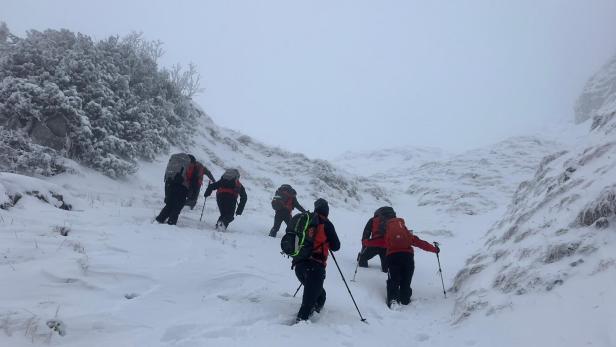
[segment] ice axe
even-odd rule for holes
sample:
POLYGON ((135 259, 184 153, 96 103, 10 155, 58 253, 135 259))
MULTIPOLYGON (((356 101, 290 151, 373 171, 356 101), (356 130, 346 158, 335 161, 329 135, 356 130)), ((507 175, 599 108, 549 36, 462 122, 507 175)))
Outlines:
POLYGON ((200 222, 201 222, 203 217, 205 207, 206 199, 208 198, 204 197, 204 201, 201 214, 200 218, 200 222))

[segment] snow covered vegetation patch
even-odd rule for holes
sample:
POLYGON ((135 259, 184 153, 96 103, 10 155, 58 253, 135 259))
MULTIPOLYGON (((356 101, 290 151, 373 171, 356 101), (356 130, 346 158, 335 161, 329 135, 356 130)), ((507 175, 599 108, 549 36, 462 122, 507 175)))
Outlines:
POLYGON ((616 186, 613 181, 616 176, 616 143, 613 139, 612 130, 616 125, 616 118, 611 114, 596 117, 592 130, 587 139, 570 150, 564 150, 545 157, 540 164, 533 178, 520 184, 504 216, 487 232, 485 246, 466 261, 466 265, 457 275, 453 287, 457 295, 455 315, 458 322, 476 311, 484 310, 489 314, 512 306, 516 301, 515 297, 531 293, 548 292, 562 286, 567 286, 569 281, 580 277, 590 284, 597 280, 592 277, 607 271, 616 274, 616 234, 614 224, 616 220, 616 186))
POLYGON ((47 30, 43 32, 29 31, 24 39, 11 35, 0 44, 0 143, 0 170, 50 176, 64 171, 61 157, 70 158, 113 177, 119 177, 136 171, 136 159, 152 160, 159 154, 167 151, 171 145, 181 146, 189 142, 196 120, 202 114, 193 106, 190 98, 198 88, 198 77, 193 69, 183 72, 178 68, 168 71, 158 67, 157 60, 162 54, 160 43, 146 41, 137 33, 121 39, 114 36, 97 42, 85 35, 64 30, 47 30))
POLYGON ((15 205, 25 196, 31 196, 43 202, 51 205, 60 209, 71 210, 72 206, 66 199, 66 194, 62 188, 50 183, 38 179, 20 175, 0 172, 0 209, 7 210, 15 205))

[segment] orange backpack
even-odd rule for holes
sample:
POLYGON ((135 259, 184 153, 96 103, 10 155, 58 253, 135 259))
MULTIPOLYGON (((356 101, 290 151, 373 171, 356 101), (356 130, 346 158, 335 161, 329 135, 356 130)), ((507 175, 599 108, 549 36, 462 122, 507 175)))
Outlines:
POLYGON ((405 224, 404 219, 400 218, 392 218, 387 221, 385 236, 385 241, 388 251, 397 250, 410 250, 412 246, 413 235, 411 231, 406 228, 405 224))

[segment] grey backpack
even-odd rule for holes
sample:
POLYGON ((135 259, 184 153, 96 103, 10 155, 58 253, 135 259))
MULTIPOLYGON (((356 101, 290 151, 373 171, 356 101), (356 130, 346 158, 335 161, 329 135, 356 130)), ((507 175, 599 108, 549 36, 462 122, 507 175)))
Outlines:
POLYGON ((186 177, 188 169, 191 163, 191 160, 188 154, 182 153, 176 153, 171 156, 168 162, 165 172, 165 182, 171 182, 185 185, 188 189, 188 183, 186 177))
POLYGON ((239 179, 240 178, 240 174, 238 170, 236 169, 227 169, 222 176, 222 179, 228 181, 235 181, 239 179))

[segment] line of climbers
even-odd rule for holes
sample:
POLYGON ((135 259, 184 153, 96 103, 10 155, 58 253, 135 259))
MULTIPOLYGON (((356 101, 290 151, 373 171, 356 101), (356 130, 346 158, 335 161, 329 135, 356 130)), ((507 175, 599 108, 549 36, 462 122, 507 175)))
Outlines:
POLYGON ((184 153, 172 154, 169 160, 164 174, 165 196, 164 201, 165 205, 155 220, 160 223, 175 225, 183 207, 188 205, 191 209, 195 207, 205 174, 209 179, 209 183, 204 195, 206 199, 216 190, 216 199, 220 214, 215 227, 223 232, 234 219, 234 215, 241 215, 247 200, 247 195, 244 187, 239 180, 240 174, 237 169, 227 169, 217 182, 213 175, 204 165, 197 161, 193 155, 184 153), (238 205, 238 196, 240 200, 238 205))
MULTIPOLYGON (((326 293, 323 287, 329 250, 336 251, 340 249, 340 242, 332 222, 328 219, 329 207, 327 201, 321 198, 314 202, 314 214, 304 210, 297 201, 296 192, 287 183, 278 189, 271 205, 276 210, 274 225, 268 236, 275 237, 282 221, 287 224, 286 232, 281 241, 281 250, 292 258, 292 268, 304 289, 301 307, 295 321, 307 320, 313 312, 320 312, 326 300, 326 293), (291 218, 292 208, 297 208, 301 212, 291 218)), ((362 235, 362 248, 357 257, 359 267, 368 267, 368 260, 377 255, 381 257, 381 270, 389 275, 386 281, 386 305, 391 308, 393 304, 409 305, 412 295, 411 282, 415 267, 413 246, 437 254, 441 251, 436 244, 433 245, 421 239, 406 227, 404 219, 397 217, 393 207, 385 206, 376 210, 373 216, 368 221, 362 235)))
MULTIPOLYGON (((296 190, 288 184, 283 184, 276 191, 271 203, 275 212, 274 224, 268 235, 275 238, 284 221, 286 225, 285 235, 281 238, 281 248, 284 253, 292 258, 292 268, 304 289, 301 305, 295 321, 307 320, 315 312, 320 312, 326 302, 326 292, 323 286, 325 278, 327 261, 330 251, 339 251, 341 244, 333 224, 329 219, 329 204, 325 199, 319 198, 314 203, 314 212, 307 211, 298 203, 296 190), (292 217, 293 209, 297 209, 301 212, 292 217)), ((382 271, 388 274, 386 282, 386 303, 389 308, 394 304, 409 305, 412 295, 411 282, 415 267, 413 247, 438 254, 440 250, 436 243, 433 245, 421 239, 406 227, 404 219, 397 217, 393 207, 385 206, 376 210, 364 228, 361 241, 362 247, 357 257, 357 267, 368 267, 368 261, 377 255, 380 257, 382 271)), ((192 155, 183 153, 171 155, 166 169, 164 178, 165 188, 165 205, 156 219, 159 223, 176 224, 179 214, 184 206, 195 207, 205 174, 210 181, 204 195, 206 199, 216 190, 216 199, 220 214, 216 224, 216 229, 224 232, 235 215, 241 215, 247 201, 247 196, 244 186, 239 182, 240 174, 237 169, 227 169, 217 182, 211 172, 192 155)))

